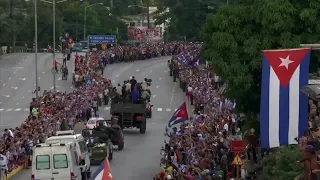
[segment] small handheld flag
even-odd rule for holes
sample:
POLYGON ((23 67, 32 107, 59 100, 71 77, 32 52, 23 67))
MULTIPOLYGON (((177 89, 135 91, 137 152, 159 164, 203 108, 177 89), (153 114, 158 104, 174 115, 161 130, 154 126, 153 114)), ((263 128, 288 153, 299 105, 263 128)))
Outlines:
POLYGON ((300 92, 300 88, 308 84, 309 73, 310 49, 308 48, 301 49, 293 49, 271 50, 264 51, 262 74, 261 104, 260 109, 260 120, 261 142, 262 148, 268 148, 277 147, 290 144, 298 144, 295 140, 296 137, 301 137, 308 126, 308 101, 307 96, 300 92))

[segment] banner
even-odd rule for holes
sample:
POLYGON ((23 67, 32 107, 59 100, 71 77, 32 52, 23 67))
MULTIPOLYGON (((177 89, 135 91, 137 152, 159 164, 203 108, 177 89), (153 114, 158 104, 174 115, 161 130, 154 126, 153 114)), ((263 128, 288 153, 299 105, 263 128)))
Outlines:
POLYGON ((143 27, 129 27, 128 30, 128 40, 134 40, 140 42, 149 42, 158 41, 162 40, 162 31, 161 27, 151 28, 145 27, 141 26, 143 27))

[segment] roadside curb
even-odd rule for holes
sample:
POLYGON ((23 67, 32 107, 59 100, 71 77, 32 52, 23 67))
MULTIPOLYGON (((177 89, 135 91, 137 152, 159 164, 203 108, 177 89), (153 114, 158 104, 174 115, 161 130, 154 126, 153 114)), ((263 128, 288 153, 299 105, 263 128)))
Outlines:
POLYGON ((22 170, 23 170, 23 166, 18 166, 18 167, 11 171, 8 175, 6 180, 8 180, 17 174, 22 170))

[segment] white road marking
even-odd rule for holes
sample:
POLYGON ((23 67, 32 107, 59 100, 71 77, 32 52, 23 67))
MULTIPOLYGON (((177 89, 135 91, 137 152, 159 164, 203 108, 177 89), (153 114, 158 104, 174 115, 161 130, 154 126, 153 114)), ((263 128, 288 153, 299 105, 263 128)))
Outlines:
POLYGON ((0 109, 0 112, 4 110, 5 109, 0 109))
POLYGON ((13 69, 24 69, 24 67, 13 67, 13 69))
POLYGON ((38 79, 40 80, 40 76, 38 79))
POLYGON ((113 83, 116 81, 112 80, 113 83))
POLYGON ((174 96, 176 89, 176 84, 177 84, 175 81, 174 85, 171 96, 170 103, 170 107, 171 107, 173 102, 174 96))
POLYGON ((24 96, 22 96, 22 99, 24 99, 24 96))
POLYGON ((14 71, 13 73, 15 74, 17 72, 14 71))
POLYGON ((9 95, 2 95, 8 98, 11 96, 9 95))
POLYGON ((33 85, 36 86, 36 84, 33 85))
POLYGON ((160 80, 162 80, 161 76, 159 79, 160 80))
POLYGON ((12 109, 8 109, 5 111, 9 112, 13 110, 12 109))
POLYGON ((17 90, 18 87, 11 87, 12 89, 17 90))
POLYGON ((167 70, 163 71, 166 73, 167 73, 167 70))
POLYGON ((61 80, 61 77, 59 77, 58 80, 61 80))
POLYGON ((105 107, 104 110, 109 110, 111 108, 109 107, 105 107))
POLYGON ((155 96, 157 95, 152 95, 153 98, 157 97, 155 96))
POLYGON ((16 105, 19 105, 19 103, 16 103, 16 105))
POLYGON ((138 72, 141 70, 139 69, 135 70, 138 72))
POLYGON ((20 78, 20 80, 25 81, 27 79, 25 78, 20 78))
POLYGON ((21 111, 21 108, 17 108, 17 109, 14 110, 16 111, 21 111))
POLYGON ((9 77, 9 80, 11 80, 11 77, 9 77))
POLYGON ((31 110, 27 108, 26 108, 23 110, 26 112, 31 110))
POLYGON ((69 87, 72 89, 73 87, 74 86, 69 87))
POLYGON ((2 85, 5 86, 7 84, 5 83, 2 85))
POLYGON ((117 78, 119 75, 116 75, 117 78))
POLYGON ((156 88, 159 88, 159 86, 156 86, 156 88))
POLYGON ((172 110, 169 108, 167 108, 166 111, 169 112, 172 110))
POLYGON ((27 91, 29 92, 33 91, 31 90, 27 91))
POLYGON ((144 75, 147 77, 148 77, 148 74, 144 75))
POLYGON ((162 108, 158 108, 157 111, 162 111, 162 108))
POLYGON ((45 74, 45 72, 42 72, 42 74, 45 74))

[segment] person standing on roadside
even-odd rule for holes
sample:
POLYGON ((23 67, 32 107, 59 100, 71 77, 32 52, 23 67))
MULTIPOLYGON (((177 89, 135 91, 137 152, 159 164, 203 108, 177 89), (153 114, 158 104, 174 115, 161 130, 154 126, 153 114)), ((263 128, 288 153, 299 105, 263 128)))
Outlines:
POLYGON ((0 153, 0 180, 4 180, 7 179, 8 167, 8 160, 6 156, 5 156, 3 151, 1 152, 0 153))
POLYGON ((107 86, 106 89, 104 91, 104 105, 108 105, 109 101, 109 90, 107 86))

